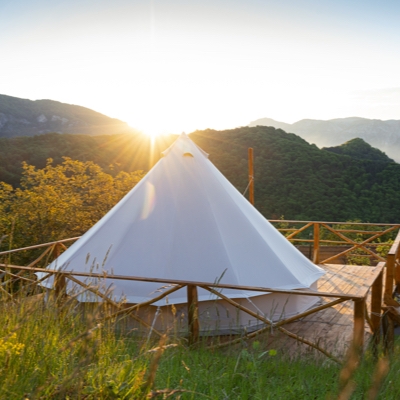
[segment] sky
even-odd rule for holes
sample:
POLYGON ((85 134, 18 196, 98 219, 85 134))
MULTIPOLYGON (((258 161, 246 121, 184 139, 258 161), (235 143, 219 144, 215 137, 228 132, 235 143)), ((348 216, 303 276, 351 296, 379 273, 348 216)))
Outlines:
POLYGON ((48 99, 84 106, 127 122, 133 127, 149 133, 177 133, 209 128, 226 129, 246 125, 256 119, 267 117, 290 123, 306 118, 327 119, 356 116, 374 119, 400 119, 400 1, 392 0, 111 0, 0 0, 0 93, 33 100, 48 99))

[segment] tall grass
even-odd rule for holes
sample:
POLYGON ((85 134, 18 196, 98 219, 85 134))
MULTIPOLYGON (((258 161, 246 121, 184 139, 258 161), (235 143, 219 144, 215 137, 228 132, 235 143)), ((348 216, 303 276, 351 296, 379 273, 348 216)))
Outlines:
MULTIPOLYGON (((341 366, 333 363, 327 359, 316 358, 311 355, 293 358, 281 352, 266 348, 261 337, 252 343, 213 351, 208 349, 205 343, 189 349, 185 341, 177 337, 149 340, 133 331, 122 333, 116 328, 115 321, 107 324, 97 324, 96 318, 85 317, 74 309, 73 305, 59 309, 53 302, 34 301, 34 296, 28 300, 7 298, 0 302, 0 399, 139 399, 150 398, 215 399, 336 399, 341 390, 340 385, 341 366)), ((371 385, 378 392, 381 381, 377 383, 376 360, 368 351, 351 379, 353 393, 350 398, 355 399, 375 398, 371 385)), ((400 399, 400 382, 398 375, 400 368, 400 348, 397 344, 390 360, 390 369, 386 377, 382 376, 383 384, 378 397, 384 399, 400 399)))
POLYGON ((94 325, 92 321, 83 319, 81 315, 68 310, 60 311, 51 302, 46 305, 40 302, 34 303, 21 302, 17 303, 7 302, 0 305, 0 324, 3 328, 0 341, 0 395, 2 399, 43 398, 47 399, 84 398, 134 398, 141 395, 141 386, 147 363, 146 357, 139 357, 143 352, 138 341, 118 338, 111 325, 94 325))

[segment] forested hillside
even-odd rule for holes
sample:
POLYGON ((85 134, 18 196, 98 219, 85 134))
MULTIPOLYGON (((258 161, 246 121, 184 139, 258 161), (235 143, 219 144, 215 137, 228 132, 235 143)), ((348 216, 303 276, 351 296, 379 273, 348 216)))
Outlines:
POLYGON ((322 149, 335 153, 343 155, 347 155, 354 158, 362 160, 368 160, 387 163, 394 162, 394 160, 390 159, 385 153, 378 149, 373 147, 362 139, 360 138, 356 138, 341 144, 343 145, 332 147, 327 147, 322 149))
MULTIPOLYGON (((255 191, 256 207, 268 218, 278 218, 282 216, 288 219, 345 221, 357 219, 366 222, 400 222, 400 165, 389 161, 383 162, 361 159, 320 149, 297 136, 275 128, 258 126, 253 128, 246 127, 222 131, 207 130, 194 132, 189 136, 210 155, 210 159, 242 193, 247 185, 247 147, 253 147, 255 159, 255 191)), ((53 158, 53 165, 61 163, 63 155, 82 161, 93 161, 113 176, 122 171, 148 170, 158 159, 162 150, 166 149, 174 140, 173 136, 158 138, 152 150, 150 138, 142 135, 122 135, 87 137, 71 135, 49 134, 30 138, 0 139, 0 180, 18 187, 22 160, 39 168, 45 167, 47 158, 53 158)))
POLYGON ((281 122, 268 118, 259 119, 250 123, 249 126, 270 126, 282 129, 300 136, 310 143, 314 143, 320 147, 325 147, 338 146, 355 138, 361 138, 374 147, 378 148, 396 161, 400 163, 400 120, 388 120, 384 121, 380 120, 355 117, 322 120, 304 119, 291 124, 281 122))
POLYGON ((32 137, 0 138, 0 180, 13 185, 15 187, 19 185, 22 172, 22 162, 41 168, 45 167, 48 158, 52 158, 55 165, 62 163, 64 156, 81 161, 93 161, 110 173, 114 175, 120 171, 126 171, 131 172, 137 170, 148 170, 151 162, 155 162, 150 156, 154 153, 155 159, 159 159, 161 152, 167 148, 177 136, 159 138, 152 147, 150 138, 142 134, 128 134, 92 136, 51 133, 32 137))
POLYGON ((81 106, 73 105, 51 100, 38 100, 34 101, 0 94, 0 137, 30 136, 52 132, 94 135, 120 133, 133 130, 126 123, 81 106))
POLYGON ((275 128, 258 126, 254 128, 245 127, 226 131, 209 131, 196 132, 191 135, 192 139, 210 154, 210 158, 221 171, 241 191, 245 189, 247 182, 247 147, 254 147, 255 189, 255 206, 268 218, 278 218, 283 215, 286 219, 345 221, 357 219, 366 222, 400 222, 400 165, 395 163, 387 163, 364 160, 358 160, 346 155, 340 155, 319 149, 297 136, 275 128))

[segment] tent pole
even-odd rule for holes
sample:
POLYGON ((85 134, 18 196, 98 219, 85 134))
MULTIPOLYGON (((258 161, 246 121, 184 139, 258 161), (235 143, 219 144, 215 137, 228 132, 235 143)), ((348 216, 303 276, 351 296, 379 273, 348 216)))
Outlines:
POLYGON ((253 161, 253 148, 248 148, 248 159, 249 179, 249 201, 253 206, 254 204, 254 180, 253 161))
POLYGON ((199 331, 198 308, 198 299, 197 286, 193 285, 187 285, 188 309, 188 317, 189 339, 189 346, 197 342, 198 342, 199 336, 199 331))
POLYGON ((314 235, 313 239, 314 243, 313 250, 313 263, 315 264, 319 264, 320 260, 320 248, 319 250, 320 244, 320 224, 316 222, 314 224, 314 235))

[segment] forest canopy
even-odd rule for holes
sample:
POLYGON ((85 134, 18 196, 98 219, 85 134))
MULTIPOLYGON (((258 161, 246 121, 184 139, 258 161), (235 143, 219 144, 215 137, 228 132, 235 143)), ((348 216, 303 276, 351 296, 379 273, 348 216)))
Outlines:
MULTIPOLYGON (((11 139, 0 139, 0 238, 6 235, 1 248, 16 247, 76 236, 83 234, 124 196, 159 159, 162 151, 169 147, 177 137, 172 135, 161 137, 152 145, 150 138, 140 134, 100 136, 93 137, 63 134, 47 134, 33 137, 22 137, 11 139)), ((248 146, 254 148, 255 190, 255 206, 267 219, 282 218, 298 220, 350 221, 399 223, 400 197, 400 165, 382 157, 378 161, 362 158, 352 142, 351 151, 354 156, 319 149, 297 136, 275 128, 259 126, 252 128, 246 127, 222 131, 207 130, 193 132, 189 137, 209 154, 210 159, 242 194, 248 184, 247 153, 248 146)), ((363 144, 361 153, 366 150, 363 144)))
POLYGON ((14 189, 9 185, 0 181, 0 236, 3 240, 3 244, 0 248, 17 248, 81 235, 91 227, 119 201, 144 175, 141 171, 128 173, 120 172, 114 177, 106 173, 97 165, 92 162, 82 162, 66 158, 58 165, 52 165, 52 159, 48 160, 47 164, 42 170, 24 163, 20 188, 14 189))

